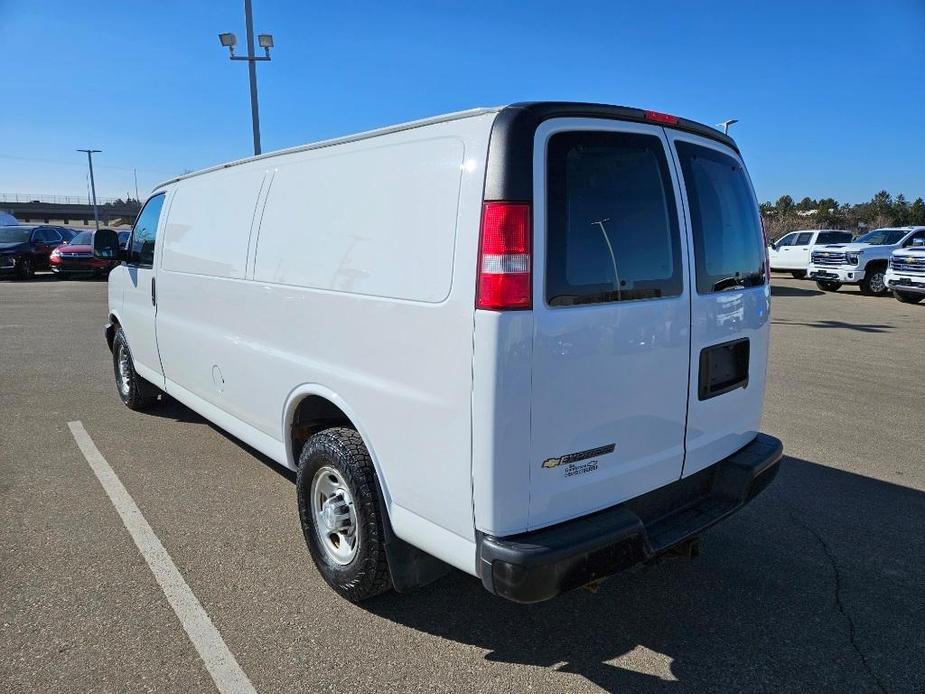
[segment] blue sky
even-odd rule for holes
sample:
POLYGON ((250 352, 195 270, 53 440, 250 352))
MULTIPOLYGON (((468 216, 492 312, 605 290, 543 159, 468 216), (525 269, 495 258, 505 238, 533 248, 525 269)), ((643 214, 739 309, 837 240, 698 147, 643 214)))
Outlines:
MULTIPOLYGON (((713 124, 731 116, 741 120, 731 131, 741 145, 761 201, 787 194, 860 202, 882 188, 911 197, 925 196, 925 0, 813 2, 710 1, 611 2, 377 2, 327 3, 274 0, 254 0, 255 30, 274 34, 273 62, 258 66, 264 151, 469 107, 542 99, 599 101, 661 110, 713 124)), ((237 0, 126 2, 0 0, 0 37, 4 66, 0 90, 0 192, 85 194, 85 160, 74 148, 91 146, 105 151, 96 159, 99 196, 120 196, 133 189, 132 168, 137 168, 142 196, 163 178, 252 153, 246 64, 229 62, 216 37, 221 30, 244 36, 243 3, 237 0)))

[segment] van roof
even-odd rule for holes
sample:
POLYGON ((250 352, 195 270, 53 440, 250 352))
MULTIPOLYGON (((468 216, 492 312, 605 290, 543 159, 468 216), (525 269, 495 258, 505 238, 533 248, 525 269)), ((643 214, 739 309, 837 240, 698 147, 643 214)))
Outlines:
POLYGON ((309 143, 236 160, 168 179, 155 186, 152 192, 172 183, 208 173, 268 158, 347 143, 430 125, 494 113, 504 113, 509 116, 501 130, 509 130, 512 126, 527 125, 527 121, 535 124, 552 117, 593 117, 651 123, 687 131, 719 141, 738 152, 738 148, 732 138, 717 129, 694 121, 636 108, 596 103, 542 101, 516 103, 505 106, 475 108, 412 121, 335 138, 309 143), (670 118, 672 122, 657 119, 650 116, 670 118))
POLYGON ((298 152, 333 146, 425 126, 445 122, 499 112, 504 107, 480 107, 426 118, 330 139, 323 140, 273 151, 220 164, 166 180, 155 186, 154 191, 172 183, 208 173, 260 160, 298 152))

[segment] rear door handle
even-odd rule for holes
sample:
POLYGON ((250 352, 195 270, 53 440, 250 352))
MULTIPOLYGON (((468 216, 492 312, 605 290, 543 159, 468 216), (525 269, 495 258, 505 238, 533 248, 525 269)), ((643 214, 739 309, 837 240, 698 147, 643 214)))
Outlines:
POLYGON ((151 282, 151 295, 152 305, 156 307, 156 287, 155 278, 152 277, 151 282))

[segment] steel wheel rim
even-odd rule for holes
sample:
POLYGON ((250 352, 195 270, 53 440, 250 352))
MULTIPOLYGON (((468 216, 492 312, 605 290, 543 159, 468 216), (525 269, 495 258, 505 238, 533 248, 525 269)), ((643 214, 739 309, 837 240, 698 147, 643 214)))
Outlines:
POLYGON ((123 344, 120 343, 118 355, 118 386, 121 393, 126 396, 129 394, 131 382, 131 361, 127 350, 123 344))
POLYGON ((356 555, 359 547, 358 524, 354 502, 348 486, 339 471, 329 466, 322 466, 314 475, 311 486, 311 506, 316 535, 322 548, 329 559, 342 567, 352 562, 356 555))
POLYGON ((884 280, 884 274, 879 272, 872 275, 870 282, 871 289, 876 293, 879 293, 883 291, 885 287, 884 280))

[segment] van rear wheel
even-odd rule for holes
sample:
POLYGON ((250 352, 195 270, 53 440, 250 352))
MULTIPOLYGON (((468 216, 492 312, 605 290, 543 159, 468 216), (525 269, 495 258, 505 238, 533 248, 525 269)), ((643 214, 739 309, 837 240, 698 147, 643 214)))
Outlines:
POLYGON ((817 281, 816 283, 818 288, 826 292, 834 292, 838 291, 842 287, 841 283, 837 282, 825 281, 817 281))
POLYGON ((339 427, 325 430, 314 435, 305 443, 300 456, 296 484, 301 525, 306 543, 315 564, 324 579, 338 594, 355 603, 385 592, 392 587, 386 556, 377 478, 370 456, 359 434, 353 429, 339 427))
POLYGON ((134 368, 134 364, 126 337, 120 326, 114 336, 112 349, 114 372, 118 393, 123 403, 132 410, 140 411, 150 408, 158 399, 159 389, 138 375, 134 368))

